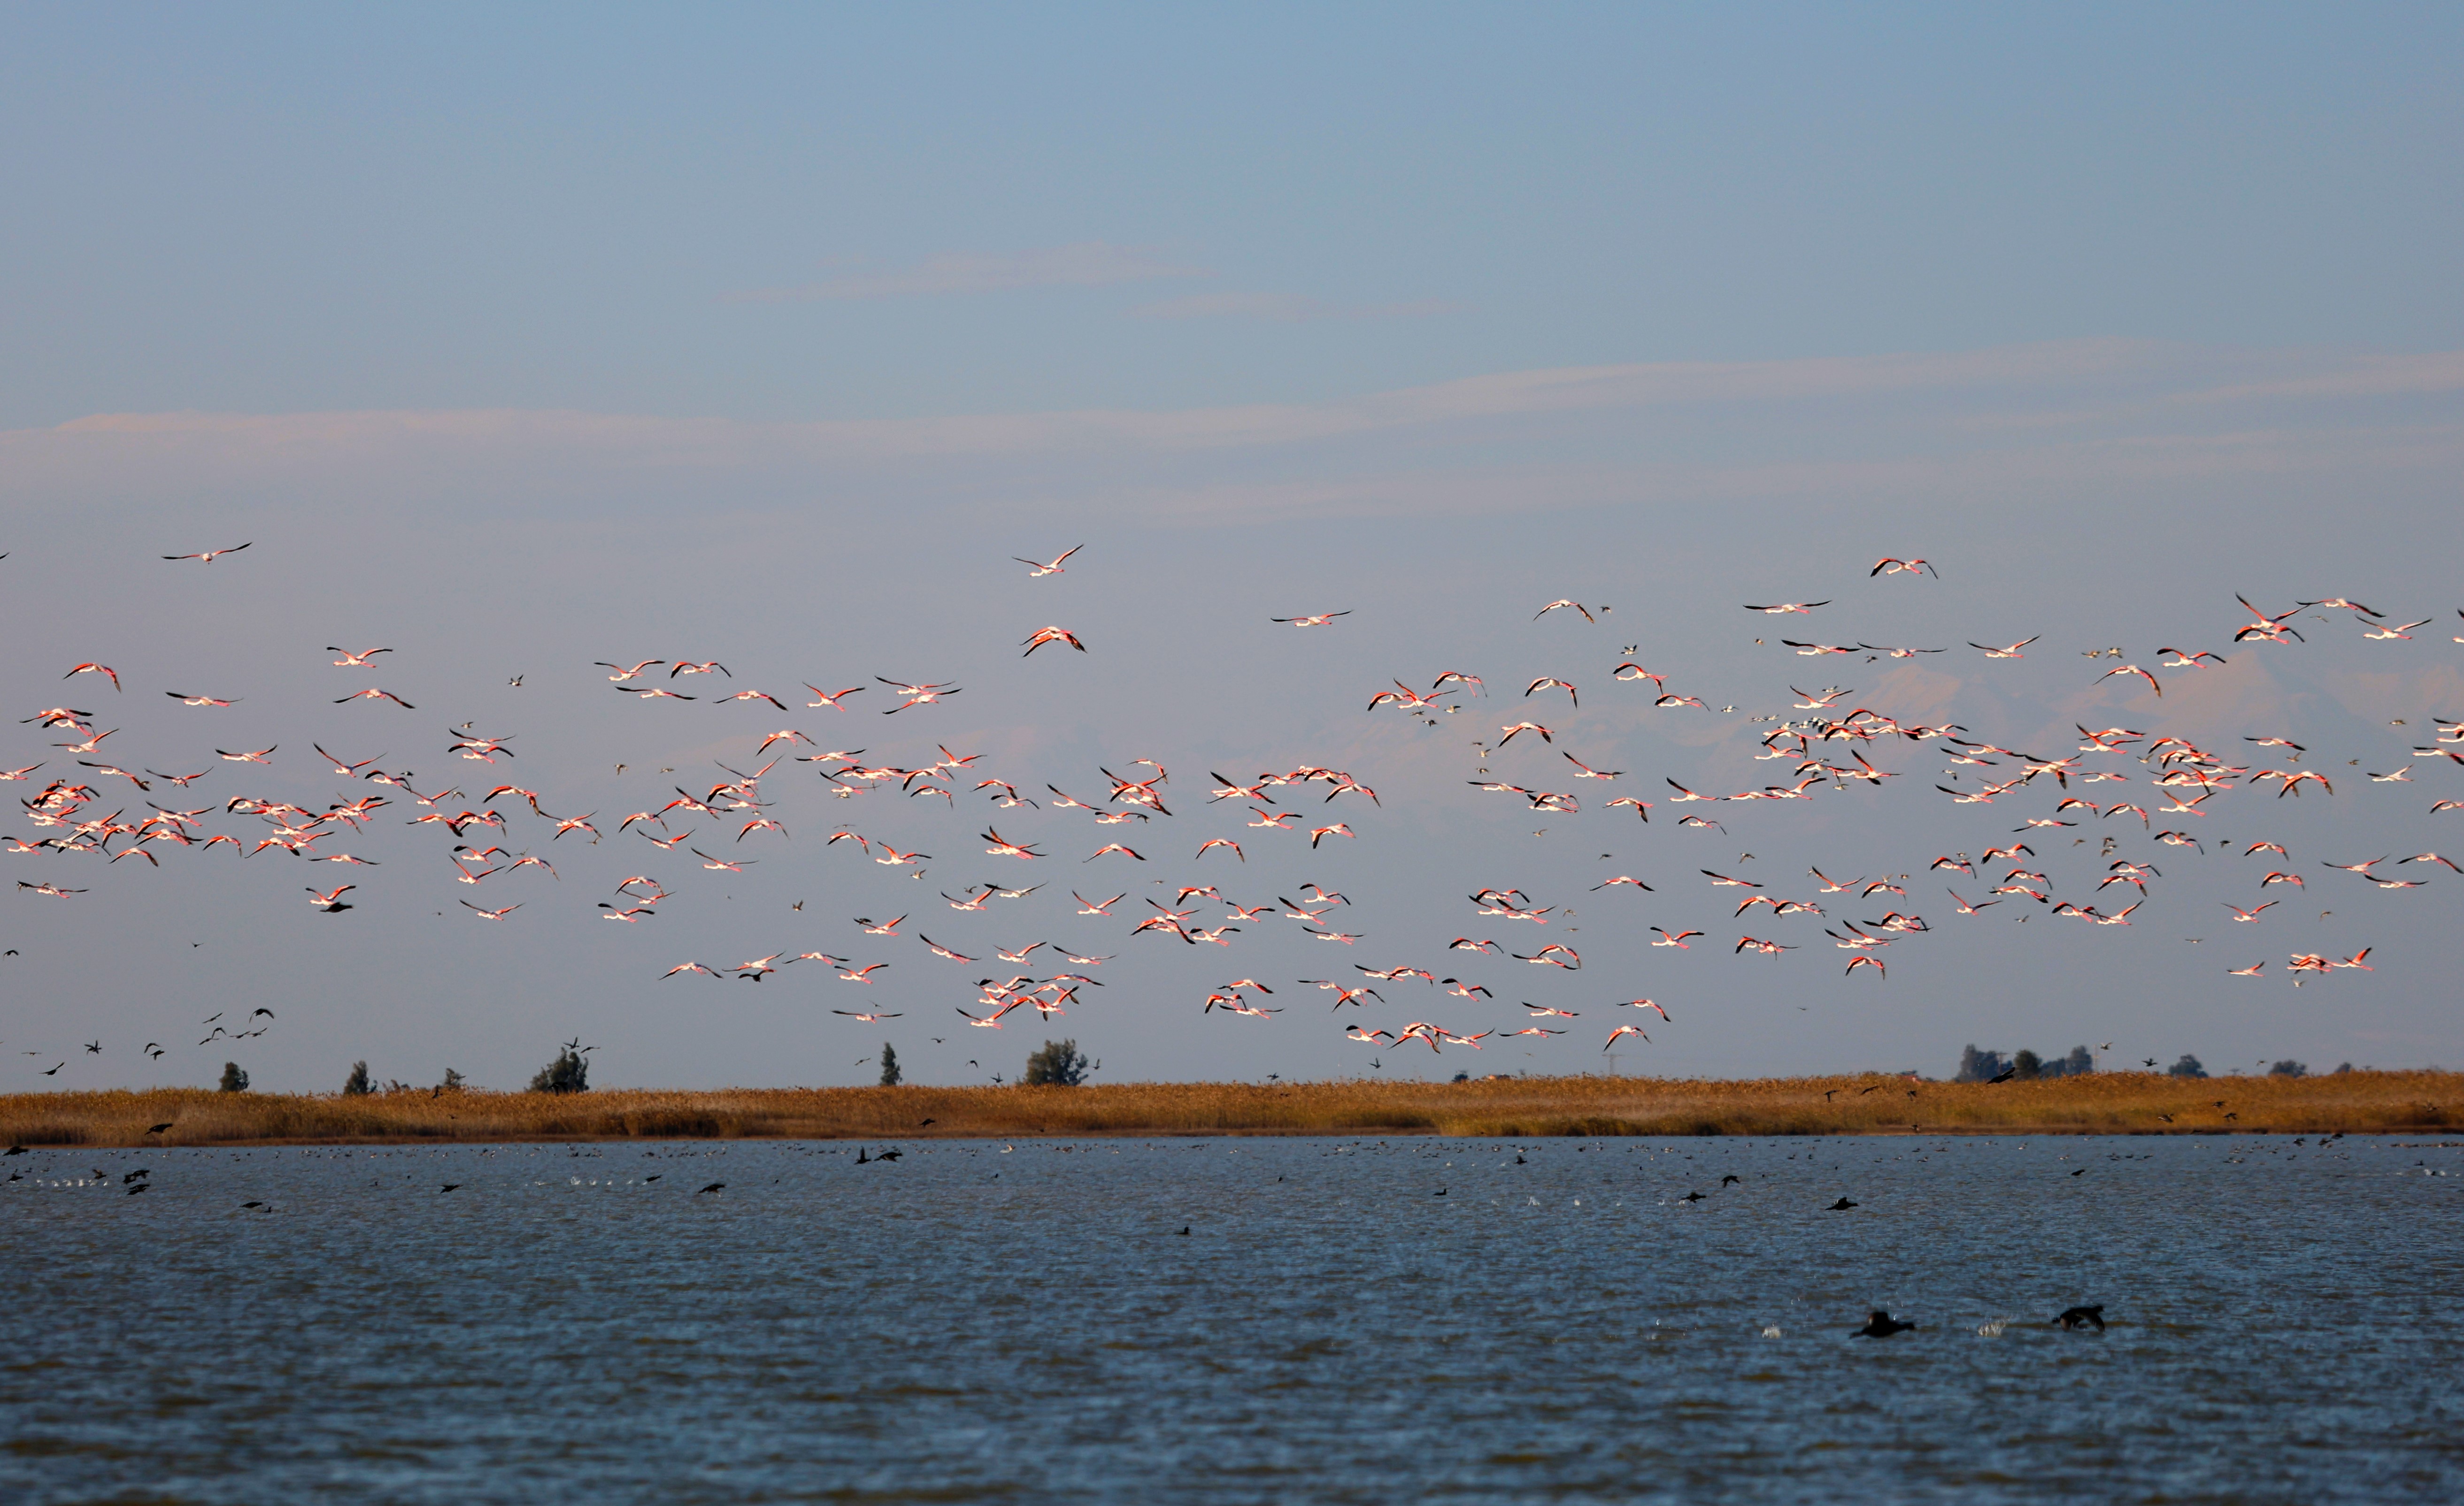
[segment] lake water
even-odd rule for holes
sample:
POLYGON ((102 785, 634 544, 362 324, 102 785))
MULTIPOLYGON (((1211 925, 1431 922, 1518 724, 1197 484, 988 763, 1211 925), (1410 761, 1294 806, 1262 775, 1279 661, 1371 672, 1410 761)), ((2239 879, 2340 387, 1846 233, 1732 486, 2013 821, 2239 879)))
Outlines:
POLYGON ((2013 1500, 2294 1502, 2464 1499, 2464 1148, 2416 1142, 2200 1138, 1755 1141, 1135 1140, 909 1143, 896 1162, 857 1164, 857 1146, 792 1144, 108 1151, 41 1149, 8 1160, 0 1200, 11 1308, 0 1342, 0 1501, 1116 1501, 2013 1500), (1883 1342, 1848 1336, 1877 1305, 1923 1325, 1883 1342), (2046 1320, 2084 1301, 2104 1305, 2106 1333, 2060 1332, 2046 1320))

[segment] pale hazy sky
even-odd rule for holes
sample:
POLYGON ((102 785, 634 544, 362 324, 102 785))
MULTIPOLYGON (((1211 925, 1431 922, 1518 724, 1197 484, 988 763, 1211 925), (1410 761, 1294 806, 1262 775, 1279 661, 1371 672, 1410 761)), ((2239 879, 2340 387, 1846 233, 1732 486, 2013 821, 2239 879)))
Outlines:
MULTIPOLYGON (((2458 19, 2451 9, 1429 9, 777 11, 20 8, 0 25, 0 573, 11 642, 2 767, 75 760, 23 715, 65 702, 122 730, 89 757, 208 776, 167 806, 340 796, 308 746, 620 819, 783 726, 909 767, 943 743, 1025 789, 1102 795, 1097 766, 1159 759, 1176 814, 1126 838, 1077 812, 927 809, 891 790, 838 801, 788 762, 762 785, 791 835, 748 838, 746 876, 707 873, 627 834, 577 853, 521 814, 505 840, 559 864, 487 881, 524 909, 484 926, 407 799, 341 843, 375 869, 164 849, 164 865, 12 855, 5 875, 91 891, 0 900, 0 1087, 209 1080, 237 1054, 266 1086, 331 1088, 358 1057, 382 1077, 511 1083, 579 1031, 612 1082, 865 1081, 885 1031, 826 1015, 877 1002, 916 1079, 976 1080, 1070 1033, 1122 1077, 1596 1069, 1615 1001, 1650 994, 1677 1015, 1624 1070, 1741 1073, 1908 1065, 1947 1072, 1962 1042, 2235 1061, 2453 1061, 2456 876, 2387 892, 2318 864, 2457 847, 2464 766, 2421 758, 2409 783, 2371 784, 2464 710, 2459 565, 2458 19), (2128 928, 1955 915, 1924 863, 2002 840, 2063 792, 1951 807, 1937 742, 1872 752, 1903 775, 1880 792, 1655 810, 1646 829, 1604 798, 1771 783, 1749 715, 1790 712, 1792 684, 2058 756, 2080 720, 2182 736, 2248 763, 2246 734, 2290 734, 2338 793, 2234 792, 2188 826, 2290 846, 2307 885, 2256 927, 2230 922, 2270 862, 2151 847, 2127 817, 2090 825, 2167 872, 2128 928), (1198 1014, 1213 984, 1327 975, 1406 961, 1583 1013, 1564 1038, 1430 1056, 1345 1043, 1313 990, 1269 1022, 1198 1014), (1903 873, 1934 932, 1891 946, 1889 979, 1847 978, 1818 922, 1739 923, 1695 870, 1746 868, 1785 898, 1825 873, 1903 873), (970 955, 1043 936, 1120 955, 1065 1021, 967 1030, 973 970, 847 924, 897 911, 970 955), (1065 900, 1208 882, 1255 906, 1314 879, 1354 897, 1346 949, 1263 918, 1222 950, 1122 934, 1065 900), (964 694, 902 716, 620 699, 591 660, 720 658, 741 689, 956 678, 964 694), (1462 784, 1537 674, 1577 681, 1583 706, 1538 715, 1590 764, 1632 771, 1555 818, 1462 784), (1205 803, 1206 773, 1347 767, 1384 797, 1315 855, 1205 803), (2236 591, 2270 609, 2338 594, 2431 624, 2407 643, 2305 616, 2309 644, 2235 648, 2236 591), (1430 729, 1360 708, 1378 687, 1451 668, 1484 675, 1489 698, 1430 729), (893 963, 869 991, 804 965, 757 986, 657 975, 786 949, 893 963), (2218 649, 2233 661, 2133 698, 2079 652, 2218 649), (1529 949, 1582 927, 1580 975, 1442 949, 1465 931, 1529 949), (1547 928, 1474 920, 1463 894, 1494 883, 1582 912, 1547 928), (922 884, 822 843, 838 823, 938 854, 922 884), (1657 712, 1608 677, 1626 646, 1714 711, 1657 712), (953 915, 937 893, 988 879, 1050 884, 1009 915, 953 915), (1788 655, 1779 636, 1952 648, 1899 665, 1788 655), (652 923, 606 926, 592 906, 640 871, 676 891, 652 923), (474 719, 520 751, 501 771, 445 757, 444 729, 474 719), (2367 947, 2375 969, 2288 987, 2287 953, 2367 947), (264 1003, 279 1025, 236 1052, 182 1030, 264 1003), (331 666, 324 644, 394 645, 375 677, 331 666), (1078 859, 1112 839, 1160 849, 1126 875, 1078 859), (1032 581, 1008 558, 1083 544, 1066 576, 1032 581), (1931 557, 1944 579, 1865 578, 1881 554, 1931 557), (1732 958, 1736 932, 1778 926, 1800 952, 1732 958), (300 892, 358 877, 360 908, 323 917, 300 892), (1045 622, 1077 630, 1089 655, 1016 652, 1045 622), (981 857, 985 817, 1052 861, 981 857), (1741 601, 1835 600, 1785 628, 1741 601), (1644 923, 1709 931, 1686 952, 1645 948, 1644 923), (1617 608, 1597 624, 1532 611, 1560 596, 1617 608), (2035 634, 2027 660, 1988 662, 1964 644, 2035 634), (1240 836, 1252 862, 1187 856, 1211 835, 1240 836), (1341 607, 1354 615, 1300 634, 1267 619, 1341 607), (229 709, 177 707, 165 688, 248 698, 229 709), (211 567, 154 557, 249 539, 211 567), (419 708, 330 702, 373 683, 419 708), (279 743, 272 772, 211 756, 279 743), (1629 871, 1655 894, 1588 887, 1629 871)), ((1404 985, 1368 1024, 1521 1025, 1522 1012, 1404 985)), ((2061 898, 2087 902, 2100 862, 2064 838, 2044 862, 2061 898)), ((1573 788, 1519 744, 1489 767, 1535 789, 1573 788)), ((105 775, 90 817, 148 797, 105 775)))

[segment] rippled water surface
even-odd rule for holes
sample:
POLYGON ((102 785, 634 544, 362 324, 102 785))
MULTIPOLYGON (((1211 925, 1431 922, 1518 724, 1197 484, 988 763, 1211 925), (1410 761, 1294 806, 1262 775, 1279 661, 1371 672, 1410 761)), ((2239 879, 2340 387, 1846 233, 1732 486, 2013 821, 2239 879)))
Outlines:
POLYGON ((2310 1502, 2464 1499, 2464 1152, 2451 1145, 2246 1139, 1683 1141, 1200 1140, 910 1144, 894 1162, 859 1164, 855 1146, 789 1144, 113 1151, 41 1149, 8 1160, 0 1206, 13 1309, 0 1339, 0 1498, 11 1501, 1101 1500, 2028 1499, 2310 1502), (1876 1305, 1922 1325, 1885 1342, 1847 1337, 1876 1305), (2104 1304, 2102 1336, 2046 1325, 2075 1302, 2104 1304))

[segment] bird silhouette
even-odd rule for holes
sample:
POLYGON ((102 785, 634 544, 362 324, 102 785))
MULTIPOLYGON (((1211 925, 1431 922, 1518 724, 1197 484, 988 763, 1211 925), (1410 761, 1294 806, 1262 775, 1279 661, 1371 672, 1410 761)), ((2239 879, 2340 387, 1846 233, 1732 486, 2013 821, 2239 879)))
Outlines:
POLYGON ((1851 1337, 1884 1338, 1903 1332, 1914 1330, 1918 1325, 1913 1322, 1895 1320, 1886 1310, 1877 1309, 1871 1312, 1868 1322, 1861 1328, 1852 1331, 1851 1337))

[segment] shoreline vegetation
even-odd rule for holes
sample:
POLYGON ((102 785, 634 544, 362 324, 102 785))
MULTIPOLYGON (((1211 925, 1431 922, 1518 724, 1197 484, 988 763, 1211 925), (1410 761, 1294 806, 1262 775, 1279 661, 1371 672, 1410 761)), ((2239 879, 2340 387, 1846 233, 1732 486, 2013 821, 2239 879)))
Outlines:
POLYGON ((704 1092, 608 1089, 566 1093, 411 1089, 348 1095, 220 1092, 205 1088, 0 1095, 0 1140, 25 1147, 552 1142, 631 1140, 982 1138, 1221 1135, 1442 1135, 1478 1137, 1925 1134, 2423 1133, 2464 1124, 2464 1073, 2425 1070, 2191 1079, 2134 1071, 1990 1084, 1923 1080, 1883 1074, 1738 1080, 1594 1077, 1498 1078, 1465 1081, 1189 1082, 1063 1086, 729 1089, 704 1092))

